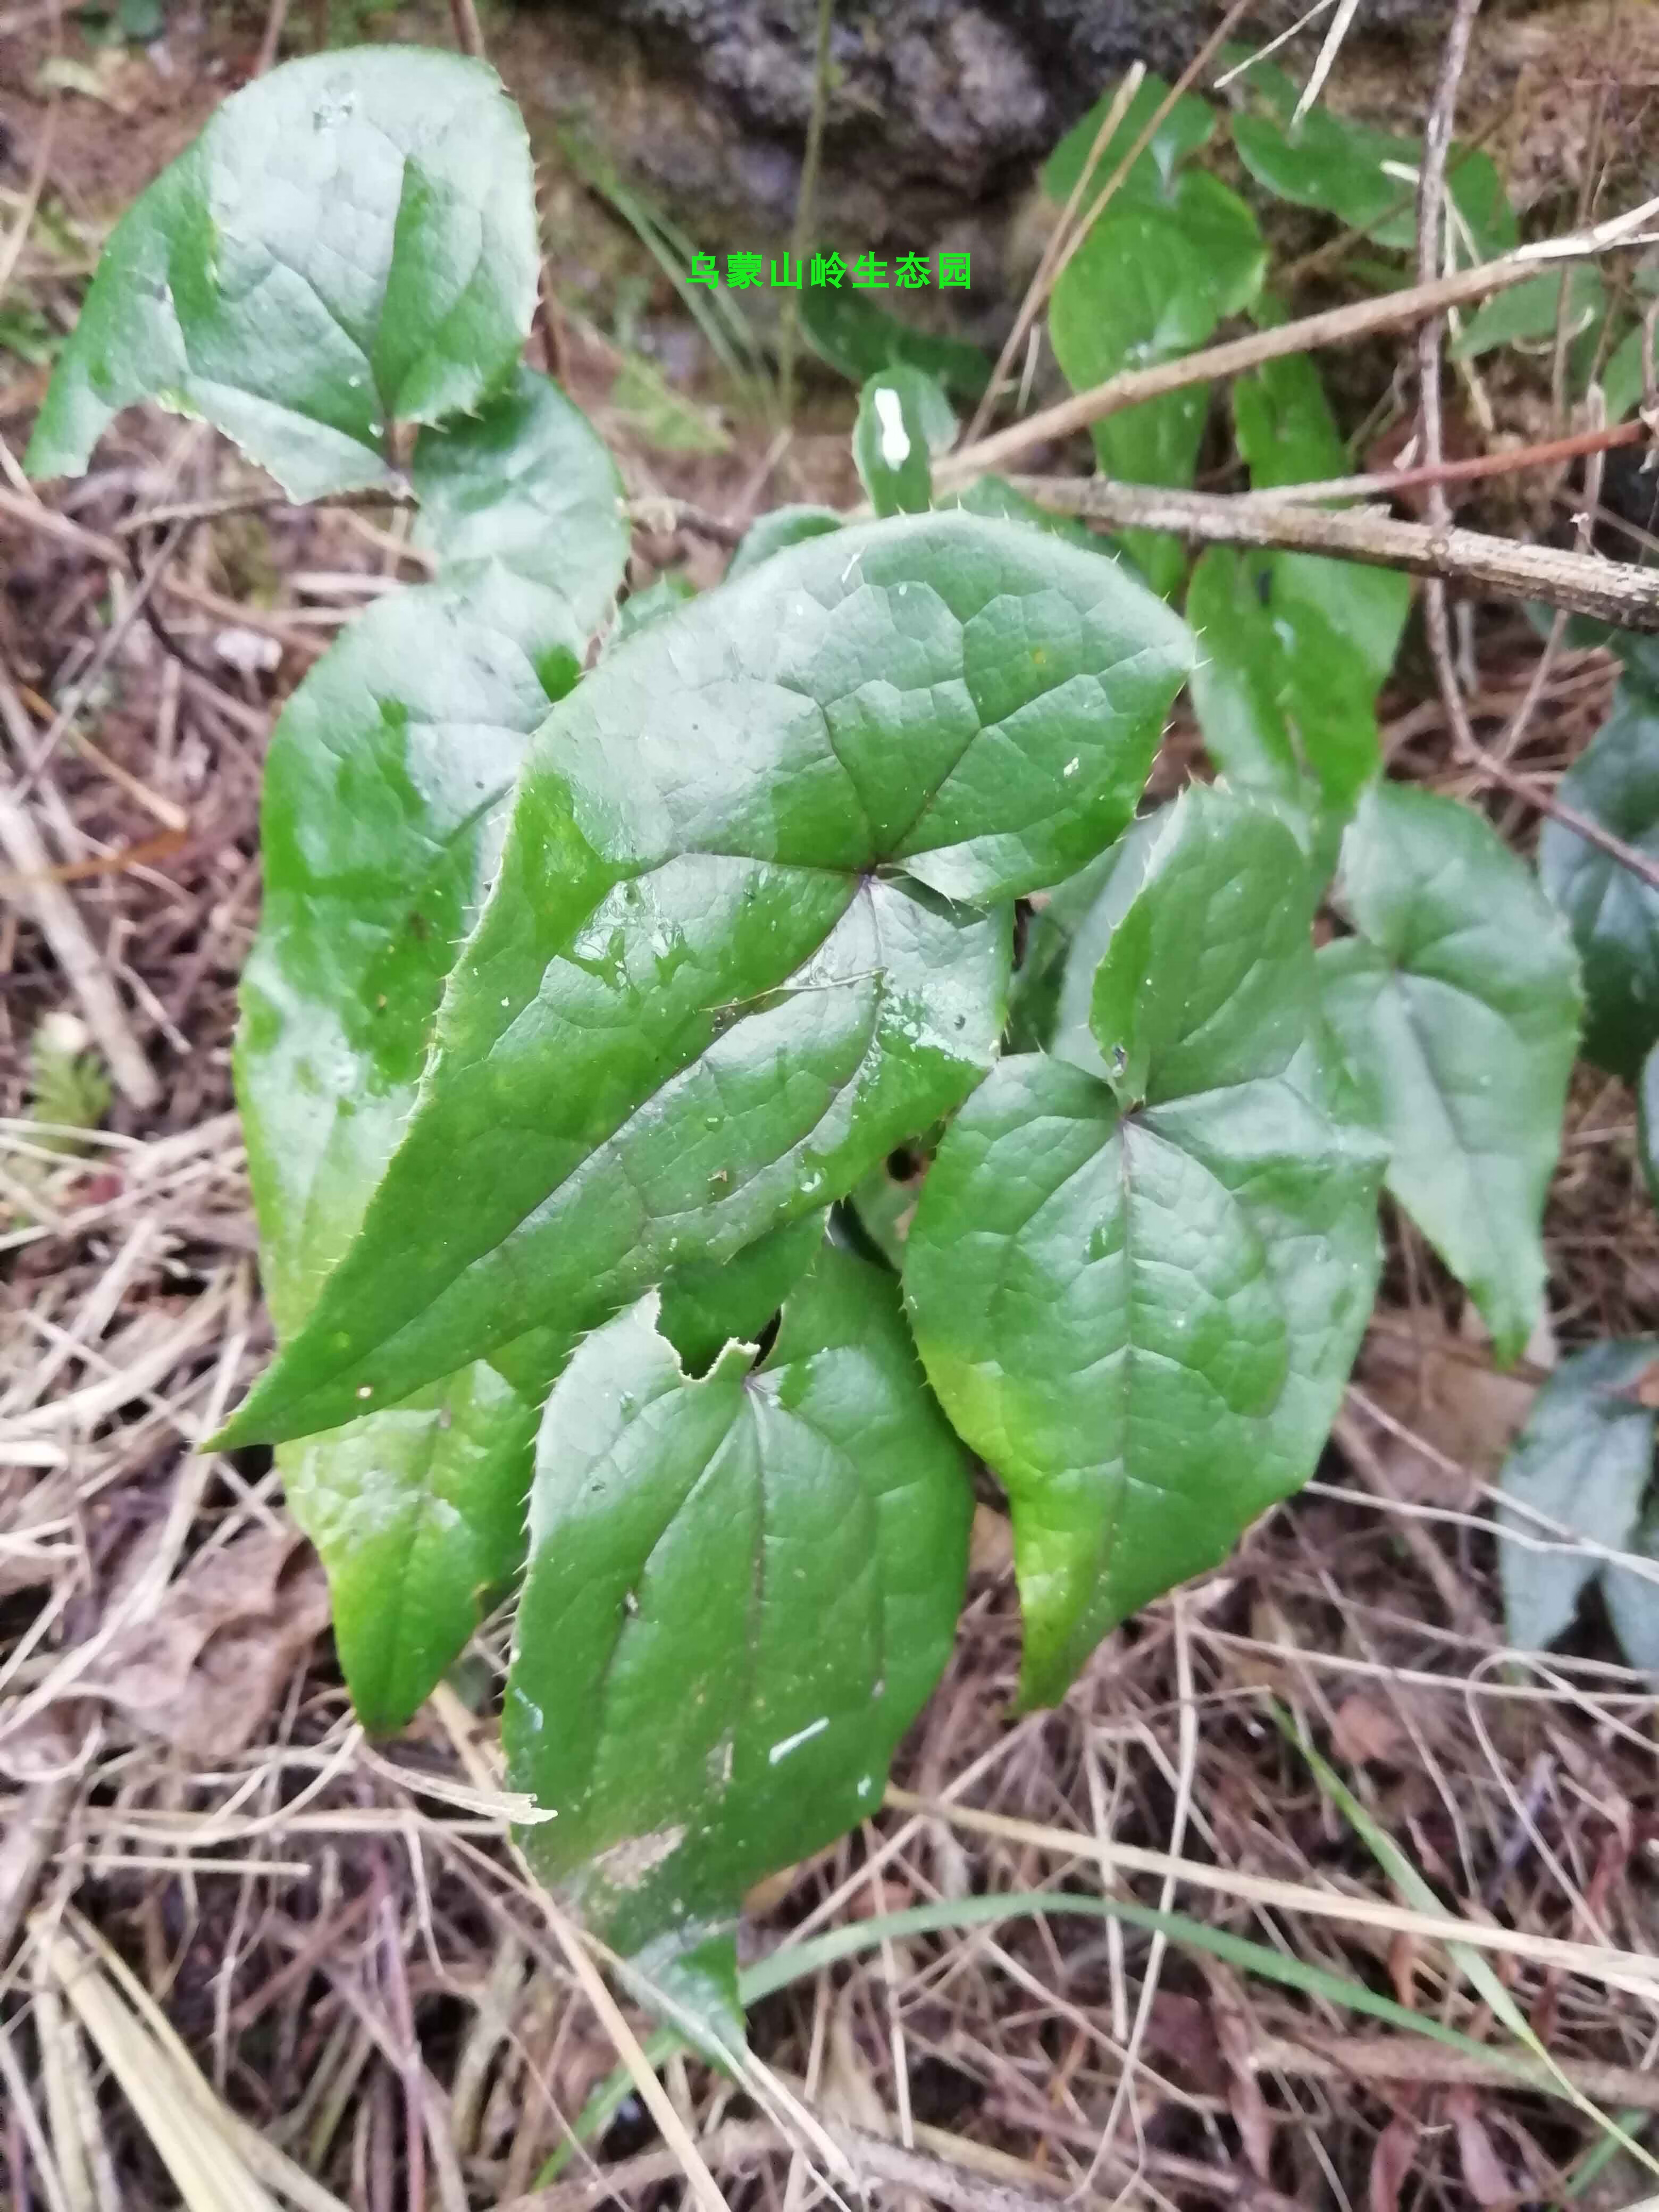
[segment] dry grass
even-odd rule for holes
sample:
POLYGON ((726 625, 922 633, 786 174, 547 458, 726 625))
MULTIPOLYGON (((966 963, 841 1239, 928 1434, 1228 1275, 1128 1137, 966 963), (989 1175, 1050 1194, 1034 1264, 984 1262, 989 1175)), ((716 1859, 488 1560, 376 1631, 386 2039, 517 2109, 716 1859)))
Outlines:
MULTIPOLYGON (((276 705, 362 593, 407 572, 392 516, 257 510, 195 529, 155 595, 176 657, 139 616, 113 539, 134 514, 246 488, 234 455, 189 428, 134 416, 50 514, 0 485, 0 685, 15 778, 101 649, 106 663, 26 805, 161 1094, 65 1142, 30 1118, 29 1041, 48 1013, 86 1015, 20 882, 0 884, 0 2206, 83 2212, 131 2208, 557 2207, 682 2196, 691 2152, 702 2200, 799 2212, 822 2195, 1016 2212, 1060 2199, 1182 2206, 1449 2206, 1563 2200, 1605 2139, 1584 2099, 1641 2136, 1659 2107, 1653 1686, 1625 1670, 1594 1618, 1547 1660, 1504 1649, 1491 1480, 1554 1344, 1499 1377, 1455 1289, 1413 1234, 1394 1224, 1387 1288, 1336 1437, 1309 1492, 1258 1526, 1224 1571, 1152 1607, 1109 1640, 1059 1711, 1011 1719, 1018 1643, 1005 1522, 985 1508, 957 1658, 905 1749, 883 1815, 752 1899, 743 1940, 750 1961, 915 1908, 1060 1888, 1174 1911, 1373 1990, 1468 2039, 1460 2049, 1413 2036, 1126 1923, 1036 1911, 940 1932, 875 1929, 869 1950, 781 1986, 751 2014, 756 2069, 733 2082, 681 2056, 665 2063, 655 2119, 637 2092, 549 2191, 534 2180, 643 2020, 604 1996, 588 1956, 523 1878, 487 1763, 506 1629, 481 1635, 460 1672, 474 1726, 452 1696, 380 1750, 356 1729, 319 1624, 318 1578, 264 1464, 193 1453, 268 1350, 228 1065, 235 980, 256 914, 258 763, 276 705), (1320 1747, 1444 1910, 1386 1873, 1297 1742, 1320 1747), (1503 2013, 1514 2006, 1565 2077, 1532 2071, 1503 2013)), ((1582 1072, 1547 1223, 1559 1340, 1652 1328, 1659 1299, 1659 1227, 1640 1183, 1629 1091, 1582 1072)), ((751 434, 728 456, 675 469, 633 457, 633 485, 737 516, 783 496, 850 496, 839 445, 802 439, 779 467, 751 434)), ((1560 653, 1517 758, 1552 779, 1598 726, 1612 678, 1605 656, 1560 653)), ((1407 680, 1390 705, 1394 770, 1479 799, 1452 770, 1438 708, 1407 680)), ((1490 738, 1525 696, 1538 647, 1517 625, 1482 632, 1476 709, 1490 738)), ((61 320, 84 269, 60 231, 18 258, 29 301, 61 320)), ((1572 2202, 1621 2205, 1659 2185, 1624 2148, 1572 2202)), ((40 385, 28 374, 0 392, 5 475, 40 385)), ((672 533, 641 541, 641 570, 683 558, 707 581, 719 556, 672 533)), ((607 350, 577 333, 576 388, 603 419, 607 350)), ((0 83, 45 19, 0 8, 0 83)), ((27 185, 27 157, 0 174, 2 217, 27 185)), ((47 195, 75 216, 74 168, 47 195)))

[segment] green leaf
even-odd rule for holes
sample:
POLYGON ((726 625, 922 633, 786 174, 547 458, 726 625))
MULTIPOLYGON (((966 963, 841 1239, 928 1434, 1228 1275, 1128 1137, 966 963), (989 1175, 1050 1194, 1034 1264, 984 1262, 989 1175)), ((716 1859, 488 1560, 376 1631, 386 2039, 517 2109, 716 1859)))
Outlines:
POLYGON ((927 1141, 899 1147, 855 1185, 847 1202, 864 1237, 896 1272, 902 1270, 904 1247, 921 1185, 939 1132, 927 1141))
POLYGON ((654 622, 679 611, 696 594, 690 580, 678 574, 665 574, 641 591, 631 592, 618 610, 617 620, 606 641, 605 652, 612 651, 654 622))
POLYGON ((1547 1267, 1540 1230, 1577 1041, 1580 1000, 1572 947, 1532 876, 1482 816, 1456 802, 1404 785, 1382 784, 1366 792, 1342 847, 1342 890, 1358 934, 1325 945, 1318 957, 1323 1006, 1374 1123, 1392 1148, 1388 1187, 1475 1301, 1504 1364, 1519 1357, 1542 1313, 1547 1267))
POLYGON ((936 502, 940 508, 956 507, 988 519, 1000 519, 1027 523, 1084 550, 1104 553, 1107 546, 1079 519, 1047 509, 1021 492, 1007 479, 994 474, 977 477, 966 486, 944 493, 936 502))
POLYGON ((511 1783, 557 1816, 525 1832, 532 1863, 596 1933, 653 1978, 687 1951, 736 1998, 732 1933, 744 1893, 765 1874, 808 1856, 878 1807, 892 1751, 931 1691, 949 1652, 964 1584, 972 1496, 967 1458, 926 1389, 889 1275, 828 1245, 787 1304, 776 1343, 758 1369, 735 1346, 701 1380, 689 1380, 655 1325, 656 1299, 649 1296, 588 1338, 554 1389, 538 1442, 530 1544, 503 1725, 511 1783))
POLYGON ((1570 337, 1585 331, 1607 310, 1605 291, 1599 271, 1589 262, 1550 270, 1511 286, 1480 304, 1450 350, 1455 359, 1475 359, 1500 346, 1515 346, 1540 352, 1552 350, 1561 312, 1563 278, 1566 278, 1566 325, 1570 337))
POLYGON ((725 580, 732 580, 777 553, 815 537, 827 534, 841 527, 845 518, 836 509, 804 504, 781 506, 758 518, 746 532, 732 556, 725 580))
MULTIPOLYGON (((1566 826, 1551 818, 1543 824, 1539 851, 1540 874, 1547 891, 1568 920, 1583 964, 1588 1010, 1583 1050, 1597 1065, 1633 1081, 1650 1048, 1659 1041, 1659 893, 1566 826)), ((1611 717, 1557 787, 1560 803, 1659 861, 1659 687, 1632 666, 1618 686, 1611 717)))
MULTIPOLYGON (((1410 579, 1393 573, 1307 555, 1283 553, 1269 556, 1274 618, 1284 626, 1293 668, 1302 654, 1318 655, 1328 639, 1349 648, 1357 663, 1343 692, 1356 695, 1367 684, 1373 697, 1390 672, 1412 600, 1410 579)), ((1233 384, 1235 428, 1255 490, 1325 480, 1346 473, 1350 465, 1315 365, 1305 355, 1268 362, 1233 384)), ((1316 699, 1327 692, 1332 671, 1323 666, 1316 670, 1308 690, 1316 699)))
POLYGON ((657 1328, 674 1347, 687 1374, 702 1376, 729 1342, 755 1345, 798 1282, 817 1258, 824 1239, 826 1214, 807 1214, 760 1238, 727 1262, 694 1264, 671 1271, 662 1287, 657 1328))
MULTIPOLYGON (((1185 171, 1157 198, 1115 202, 1085 236, 1055 283, 1049 313, 1050 338, 1062 372, 1076 391, 1091 388, 1131 365, 1152 365, 1193 350, 1207 342, 1220 319, 1247 306, 1261 287, 1266 253, 1254 216, 1241 199, 1206 171, 1185 171)), ((1107 416, 1091 428, 1101 469, 1124 481, 1182 487, 1192 481, 1208 404, 1207 386, 1177 392, 1107 416)), ((1167 535, 1135 531, 1124 541, 1155 588, 1167 594, 1178 582, 1186 563, 1179 541, 1167 535)))
POLYGON ((328 1571, 337 1648, 359 1719, 372 1733, 392 1734, 405 1724, 461 1650, 491 1604, 505 1595, 525 1556, 524 1513, 538 1410, 480 1361, 389 1409, 334 1431, 281 1447, 277 1455, 290 1510, 316 1547, 328 1571))
MULTIPOLYGON (((574 681, 582 641, 573 624, 558 641, 553 596, 504 573, 488 581, 422 586, 375 602, 321 660, 284 710, 270 751, 262 817, 265 895, 261 927, 244 973, 235 1071, 260 1227, 263 1280, 280 1341, 299 1330, 328 1271, 349 1245, 410 1114, 445 978, 471 919, 500 837, 516 768, 550 700, 536 662, 574 681)), ((290 1506, 328 1568, 341 1658, 361 1717, 371 1729, 391 1731, 408 1718, 477 1624, 478 1599, 511 1576, 519 1558, 536 1413, 487 1370, 471 1366, 371 1419, 278 1453, 290 1506)))
POLYGON ((1271 561, 1229 548, 1212 546, 1197 561, 1189 585, 1185 611, 1200 649, 1190 684, 1194 708, 1206 750, 1233 787, 1297 805, 1307 803, 1306 766, 1291 731, 1285 702, 1290 675, 1285 647, 1267 605, 1273 578, 1271 561))
POLYGON ((1166 1588, 1218 1562, 1242 1527, 1312 1473, 1369 1313, 1379 1262, 1375 1202, 1382 1162, 1369 1136, 1334 1126, 1290 1078, 1311 1024, 1310 877, 1291 836, 1275 818, 1228 794, 1197 787, 1186 793, 1156 833, 1141 880, 1112 933, 1094 1000, 1109 1070, 1125 1095, 1143 1091, 1154 1103, 1125 1112, 1106 1083, 1056 1059, 1005 1059, 957 1116, 925 1183, 905 1256, 905 1290, 924 1366, 957 1430, 997 1471, 1010 1492, 1026 1641, 1021 1695, 1028 1704, 1056 1699, 1101 1636, 1166 1588))
POLYGON ((1025 947, 1011 999, 1010 1051, 1052 1050, 1104 1079, 1107 1070, 1088 1025, 1093 975, 1118 920, 1144 875, 1146 855, 1168 816, 1164 807, 1135 822, 1122 839, 1068 880, 1041 895, 1028 923, 1025 947))
MULTIPOLYGON (((1292 125, 1300 90, 1287 74, 1269 63, 1251 70, 1247 83, 1261 100, 1265 112, 1241 112, 1233 118, 1233 139, 1245 167, 1264 188, 1286 201, 1329 212, 1383 246, 1405 251, 1415 245, 1414 181, 1423 153, 1420 141, 1397 137, 1334 112, 1322 100, 1292 125)), ((1518 228, 1494 162, 1484 153, 1453 145, 1449 166, 1448 192, 1460 219, 1457 233, 1460 264, 1468 264, 1509 252, 1518 243, 1518 228)))
MULTIPOLYGON (((1636 1396, 1636 1388, 1659 1358, 1659 1342, 1648 1339, 1605 1341, 1567 1356, 1539 1391, 1527 1423, 1502 1470, 1498 1483, 1504 1495, 1607 1550, 1623 1550, 1633 1538, 1652 1465, 1656 1413, 1636 1396)), ((1509 1639, 1522 1650, 1544 1650, 1571 1623, 1583 1588, 1601 1569, 1595 1553, 1534 1547, 1560 1540, 1522 1515, 1505 1512, 1501 1520, 1515 1534, 1499 1543, 1499 1563, 1509 1639)))
POLYGON ((434 556, 447 581, 459 582, 486 575, 497 566, 559 595, 581 641, 603 623, 616 598, 630 548, 624 489, 614 461, 584 416, 549 378, 520 366, 507 386, 471 416, 421 435, 414 453, 410 477, 419 504, 413 542, 434 556))
POLYGON ((803 337, 818 356, 859 386, 890 368, 908 365, 938 380, 951 396, 967 404, 978 400, 988 385, 992 363, 980 349, 962 340, 924 332, 898 319, 860 290, 819 287, 803 289, 799 301, 799 326, 803 337))
POLYGON ((882 523, 799 544, 646 630, 603 661, 540 731, 520 781, 500 877, 448 988, 419 1103, 352 1251, 331 1278, 312 1319, 234 1426, 244 1441, 310 1433, 486 1354, 532 1395, 556 1375, 570 1344, 678 1263, 726 1260, 768 1231, 844 1194, 891 1147, 953 1109, 988 1065, 1001 1024, 1010 937, 1006 901, 1078 868, 1122 829, 1191 654, 1185 629, 1115 566, 1024 528, 952 514, 882 523))
POLYGON ((1642 404, 1645 392, 1645 343, 1644 326, 1638 322, 1613 349, 1601 372, 1600 381, 1605 398, 1607 421, 1611 424, 1623 421, 1642 404))
MULTIPOLYGON (((1603 1565, 1601 1583, 1611 1623, 1626 1658, 1632 1665, 1650 1674, 1659 1674, 1659 1577, 1612 1565, 1603 1565)), ((1659 1567, 1659 1503, 1651 1500, 1624 1538, 1620 1549, 1656 1567, 1659 1567)))
MULTIPOLYGON (((1216 128, 1216 113, 1206 102, 1188 94, 1181 94, 1120 187, 1119 198, 1157 200, 1170 197, 1177 189, 1176 178, 1182 164, 1208 143, 1216 128)), ((1118 88, 1113 86, 1054 147, 1040 175, 1043 191, 1056 205, 1064 206, 1084 168, 1118 88)), ((1106 185, 1171 89, 1166 80, 1148 72, 1128 104, 1124 115, 1094 166, 1080 212, 1086 213, 1091 198, 1106 185)))
POLYGON ((947 450, 957 434, 957 422, 939 384, 919 370, 901 367, 880 372, 863 386, 853 439, 853 454, 861 480, 878 516, 925 513, 932 501, 932 455, 947 450))
POLYGON ((120 410, 144 398, 214 423, 299 500, 389 480, 386 436, 395 421, 429 423, 477 407, 511 372, 533 310, 538 261, 529 146, 521 119, 486 66, 447 54, 401 46, 310 57, 275 70, 222 103, 197 142, 143 194, 113 232, 35 427, 27 465, 38 477, 82 471, 100 433, 120 410))
MULTIPOLYGON (((413 1106, 444 985, 498 855, 511 789, 532 733, 579 674, 589 634, 613 598, 628 551, 614 468, 583 417, 544 380, 522 371, 514 389, 454 432, 428 431, 416 449, 416 482, 430 498, 421 535, 444 564, 441 580, 378 600, 337 641, 289 702, 270 747, 263 809, 264 911, 244 976, 235 1071, 258 1218, 265 1291, 281 1339, 299 1330, 326 1274, 350 1243, 413 1106), (476 522, 495 485, 500 533, 482 546, 476 522), (531 526, 538 512, 559 532, 558 550, 538 548, 531 526)), ((487 1368, 471 1364, 356 1425, 278 1454, 289 1501, 329 1570, 341 1658, 362 1718, 378 1730, 404 1723, 472 1632, 481 1603, 512 1577, 520 1558, 536 1410, 487 1368)))
MULTIPOLYGON (((1233 782, 1301 811, 1322 854, 1330 846, 1382 758, 1375 699, 1393 660, 1411 600, 1407 579, 1297 554, 1242 555, 1215 547, 1200 558, 1188 590, 1188 615, 1204 642, 1193 684, 1194 706, 1206 745, 1233 782)), ((1236 380, 1233 405, 1238 441, 1256 490, 1340 476, 1348 465, 1316 368, 1305 356, 1291 356, 1236 380)))
POLYGON ((1316 999, 1310 938, 1316 886, 1288 830, 1259 811, 1200 787, 1170 810, 1146 846, 1142 879, 1123 911, 1095 972, 1090 999, 1090 1026, 1112 1088, 1126 1111, 1144 1103, 1156 1105, 1281 1073, 1306 1042, 1316 999))

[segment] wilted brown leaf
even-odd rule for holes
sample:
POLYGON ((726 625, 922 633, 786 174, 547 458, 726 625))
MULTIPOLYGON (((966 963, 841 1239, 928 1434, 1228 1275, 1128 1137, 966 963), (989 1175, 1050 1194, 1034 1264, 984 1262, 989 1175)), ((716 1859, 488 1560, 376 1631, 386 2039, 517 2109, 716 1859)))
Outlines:
POLYGON ((1273 2121, 1252 2063, 1258 2039, 1248 2003, 1238 1978, 1218 1961, 1206 1960, 1201 1964, 1211 1992, 1211 2016, 1220 2055, 1226 2069, 1228 2104, 1252 2172, 1262 2182, 1269 2178, 1273 2145, 1273 2121))
POLYGON ((1368 2212, 1399 2212, 1400 2193, 1415 2163, 1419 2130, 1416 2120, 1398 2113, 1386 2124, 1375 2146, 1369 2174, 1367 2197, 1368 2212))
POLYGON ((1473 2088, 1459 2087, 1448 2093, 1447 2105, 1455 2129, 1463 2179, 1474 2202, 1484 2208, 1513 2203, 1518 2194, 1515 2182, 1498 2157, 1480 2115, 1478 2096, 1473 2088))
POLYGON ((239 1753, 258 1736, 295 1668, 329 1620, 327 1589, 321 1566, 307 1543, 290 1532, 258 1532, 197 1557, 169 1589, 154 1616, 121 1630, 78 1686, 125 1711, 143 1729, 191 1754, 239 1753))
POLYGON ((1332 1717, 1331 1741, 1334 1753, 1346 1765, 1361 1765, 1369 1761, 1395 1762, 1408 1740, 1406 1729, 1396 1713, 1363 1692, 1355 1692, 1343 1700, 1332 1717))

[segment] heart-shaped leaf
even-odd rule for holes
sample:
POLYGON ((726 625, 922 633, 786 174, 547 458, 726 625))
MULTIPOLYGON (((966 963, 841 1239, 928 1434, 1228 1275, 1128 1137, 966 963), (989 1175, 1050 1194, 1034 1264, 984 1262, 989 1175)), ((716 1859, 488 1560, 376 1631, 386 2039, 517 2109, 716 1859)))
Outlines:
POLYGON ((1311 1474, 1368 1315, 1378 1265, 1376 1198, 1382 1158, 1367 1134, 1335 1127, 1291 1078, 1312 1028, 1311 881, 1294 838, 1273 817, 1224 793, 1193 789, 1170 811, 1112 936, 1093 995, 1109 1082, 1041 1055, 1005 1060, 955 1119, 925 1184, 904 1258, 905 1291, 925 1368, 957 1430, 999 1473, 1010 1493, 1026 1643, 1021 1694, 1029 1704, 1057 1698, 1101 1636, 1165 1588, 1219 1561, 1242 1527, 1311 1474))
POLYGON ((316 55, 276 70, 223 102, 196 143, 145 191, 113 232, 37 422, 27 463, 34 476, 80 473, 104 428, 121 409, 145 398, 215 424, 299 500, 387 480, 387 432, 395 422, 431 423, 475 407, 508 376, 529 327, 537 285, 538 254, 531 157, 523 121, 483 64, 415 47, 392 46, 316 55))
MULTIPOLYGON (((578 676, 588 636, 616 593, 628 547, 615 468, 585 420, 546 380, 525 371, 513 391, 456 432, 426 432, 417 452, 416 483, 434 489, 422 533, 442 562, 441 580, 380 599, 334 644, 288 703, 269 750, 263 809, 264 911, 244 976, 235 1071, 259 1224, 264 1290, 281 1338, 298 1331, 329 1271, 349 1244, 411 1111, 444 985, 498 854, 511 788, 532 732, 578 676), (559 524, 558 551, 541 553, 514 519, 537 507, 559 524), (470 514, 489 505, 492 486, 502 492, 501 538, 485 552, 470 514)), ((349 1428, 279 1454, 289 1504, 328 1567, 341 1656, 361 1717, 387 1730, 406 1721, 476 1626, 479 1599, 507 1582, 519 1560, 536 1410, 487 1368, 473 1365, 349 1428)))
MULTIPOLYGON (((1648 1339, 1605 1341, 1568 1356, 1540 1390, 1527 1422, 1498 1478, 1504 1497, 1607 1551, 1623 1551, 1632 1540, 1652 1468, 1656 1414, 1637 1389, 1659 1361, 1659 1342, 1648 1339)), ((1571 1623, 1583 1587, 1602 1571, 1597 1552, 1565 1549, 1558 1533, 1527 1515, 1506 1512, 1501 1516, 1508 1530, 1498 1553, 1508 1638, 1519 1650, 1544 1650, 1571 1623)))
POLYGON ((954 1108, 989 1063, 1001 1024, 1012 896, 1075 870, 1122 829, 1190 654, 1185 629, 1117 567, 1022 526, 948 514, 875 525, 800 544, 647 629, 605 659, 540 731, 522 775, 496 889, 451 979, 419 1104, 352 1251, 234 1430, 244 1440, 305 1434, 407 1395, 447 1369, 488 1354, 526 1391, 545 1389, 574 1340, 679 1263, 728 1258, 763 1233, 843 1194, 897 1143, 954 1108))
MULTIPOLYGON (((1583 1047, 1587 1057, 1612 1072, 1633 1080, 1650 1048, 1659 1042, 1659 893, 1558 820, 1546 821, 1540 840, 1539 866, 1543 884, 1570 923, 1581 960, 1588 1005, 1583 1047)), ((1659 686, 1638 666, 1632 666, 1620 684, 1609 720, 1558 787, 1562 804, 1659 861, 1659 686)))
POLYGON ((1480 814, 1456 802, 1406 786, 1382 784, 1367 791, 1342 847, 1341 889, 1358 934, 1325 945, 1318 956, 1323 1007, 1374 1124, 1391 1147, 1388 1187, 1474 1297, 1504 1363, 1518 1358, 1542 1312, 1547 1266, 1540 1233, 1544 1202, 1559 1150, 1565 1094, 1576 1050, 1580 1004, 1576 962, 1565 931, 1533 877, 1480 814))
POLYGON ((740 2033, 731 1933, 744 1893, 764 1875, 809 1855, 877 1808, 894 1748, 932 1689, 949 1653, 964 1584, 972 1496, 967 1457, 926 1389, 890 1275, 828 1245, 786 1304, 776 1344, 757 1369, 746 1347, 732 1346, 702 1380, 688 1379, 658 1328, 651 1295, 588 1337, 553 1390, 538 1436, 530 1516, 530 1563, 520 1604, 503 1726, 512 1783, 555 1817, 526 1831, 532 1862, 599 1935, 654 1979, 684 1953, 727 1999, 727 2036, 740 2033))

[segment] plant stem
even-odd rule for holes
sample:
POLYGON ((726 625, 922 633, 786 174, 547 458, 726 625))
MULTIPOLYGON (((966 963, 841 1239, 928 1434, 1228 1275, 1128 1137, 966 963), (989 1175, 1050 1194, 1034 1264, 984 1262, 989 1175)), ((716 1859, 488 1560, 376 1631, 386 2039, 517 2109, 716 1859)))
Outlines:
MULTIPOLYGON (((812 97, 793 227, 793 252, 798 270, 804 267, 812 238, 815 206, 828 105, 835 0, 818 0, 812 97)), ((787 428, 793 417, 799 329, 799 294, 791 290, 784 301, 780 334, 779 404, 781 425, 787 428)))

